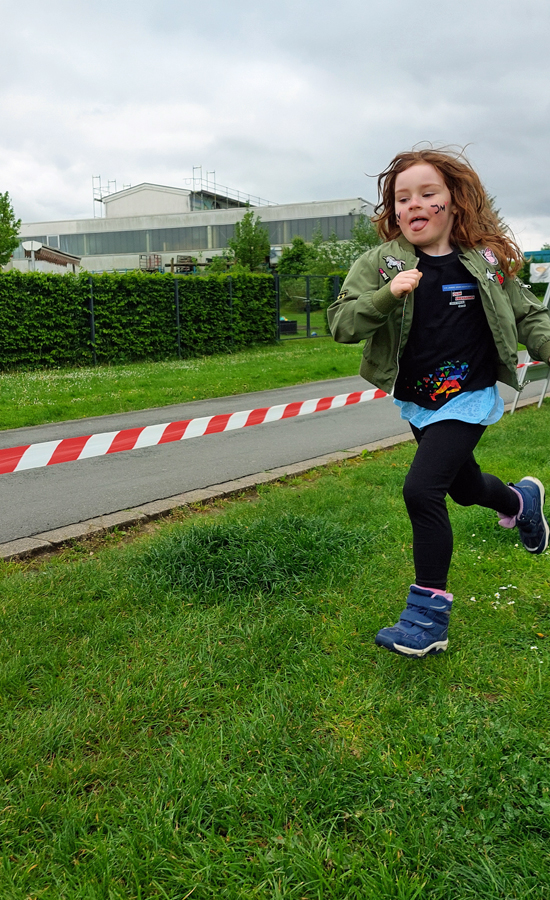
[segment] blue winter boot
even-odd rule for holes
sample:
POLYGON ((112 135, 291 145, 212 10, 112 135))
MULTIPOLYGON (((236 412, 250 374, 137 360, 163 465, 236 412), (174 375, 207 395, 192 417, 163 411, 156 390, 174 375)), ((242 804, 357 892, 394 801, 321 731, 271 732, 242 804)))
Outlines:
POLYGON ((543 511, 545 495, 544 485, 536 478, 528 476, 512 486, 521 496, 522 502, 522 508, 516 519, 516 523, 521 541, 526 550, 535 554, 541 554, 547 549, 549 540, 549 527, 543 511))
POLYGON ((413 657, 420 657, 445 651, 448 645, 448 627, 453 598, 451 594, 439 594, 412 584, 406 606, 396 626, 380 629, 375 640, 376 644, 401 655, 413 657))

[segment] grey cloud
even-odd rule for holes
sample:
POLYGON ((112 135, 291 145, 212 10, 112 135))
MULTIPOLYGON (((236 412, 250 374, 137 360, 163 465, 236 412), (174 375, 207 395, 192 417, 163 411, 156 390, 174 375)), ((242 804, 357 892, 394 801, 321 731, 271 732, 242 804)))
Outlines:
POLYGON ((379 172, 397 151, 423 140, 464 145, 505 216, 527 223, 526 228, 545 227, 550 189, 545 174, 549 138, 547 48, 550 37, 550 6, 545 0, 463 0, 459 8, 448 0, 301 0, 282 0, 276 5, 258 0, 206 0, 199 6, 186 0, 160 0, 153 6, 140 0, 96 0, 93 5, 83 0, 27 0, 24 16, 15 6, 4 15, 0 89, 0 190, 9 190, 18 211, 27 220, 90 214, 92 173, 134 184, 146 180, 181 185, 194 164, 215 171, 218 182, 281 202, 358 195, 375 200, 375 182, 364 175, 379 172))

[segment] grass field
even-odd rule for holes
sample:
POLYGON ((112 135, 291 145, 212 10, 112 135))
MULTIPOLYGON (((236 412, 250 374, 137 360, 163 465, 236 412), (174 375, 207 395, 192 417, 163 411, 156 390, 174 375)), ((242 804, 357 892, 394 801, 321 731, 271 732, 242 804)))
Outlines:
POLYGON ((5 429, 136 410, 196 400, 232 395, 357 374, 359 368, 361 349, 356 345, 338 345, 328 338, 284 341, 242 352, 195 359, 90 368, 46 370, 26 372, 5 373, 0 376, 0 429, 5 429))
MULTIPOLYGON (((409 444, 201 511, 189 512, 129 542, 130 535, 117 535, 106 549, 82 544, 46 562, 1 565, 0 638, 0 896, 9 900, 119 900, 243 898, 294 900, 532 900, 545 897, 550 881, 550 556, 530 557, 488 511, 451 507, 456 543, 450 586, 456 597, 448 653, 416 662, 375 648, 376 630, 396 620, 412 577, 409 525, 401 498, 402 480, 414 452, 409 444)), ((488 430, 479 448, 482 465, 509 481, 533 472, 549 484, 550 405, 525 409, 488 430)))
MULTIPOLYGON (((310 331, 315 332, 319 336, 327 335, 329 340, 332 340, 327 331, 325 313, 323 310, 315 310, 310 313, 310 331)), ((291 310, 281 310, 282 314, 289 320, 296 320, 298 324, 298 333, 303 334, 307 329, 307 314, 303 311, 298 312, 291 310)), ((282 339, 286 338, 283 334, 282 339)))

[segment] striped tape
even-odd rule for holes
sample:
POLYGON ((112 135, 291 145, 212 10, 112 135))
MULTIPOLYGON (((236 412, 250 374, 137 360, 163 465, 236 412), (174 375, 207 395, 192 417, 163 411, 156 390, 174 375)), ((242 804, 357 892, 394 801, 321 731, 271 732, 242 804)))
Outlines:
POLYGON ((0 474, 4 474, 152 446, 223 432, 347 406, 385 397, 386 393, 377 388, 365 391, 345 394, 226 414, 195 418, 188 420, 39 443, 4 449, 0 449, 0 474))

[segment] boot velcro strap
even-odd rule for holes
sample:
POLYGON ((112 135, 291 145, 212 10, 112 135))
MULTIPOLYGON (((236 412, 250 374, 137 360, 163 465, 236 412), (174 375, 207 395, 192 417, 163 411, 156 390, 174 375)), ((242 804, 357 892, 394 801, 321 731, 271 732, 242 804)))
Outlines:
POLYGON ((445 597, 438 595, 434 595, 430 597, 426 597, 418 598, 419 601, 412 592, 407 600, 407 608, 417 608, 428 615, 430 610, 434 610, 439 613, 448 612, 450 611, 451 604, 449 604, 445 597))
POLYGON ((435 624, 429 615, 429 609, 415 606, 408 606, 402 613, 400 617, 400 621, 405 621, 419 626, 425 628, 432 628, 435 624))

